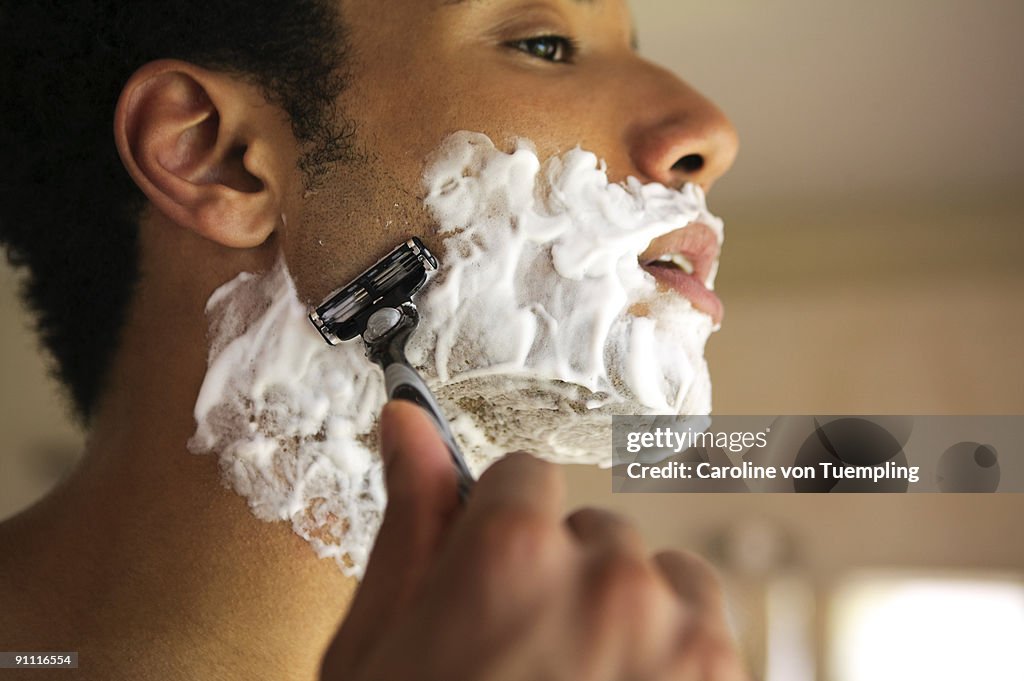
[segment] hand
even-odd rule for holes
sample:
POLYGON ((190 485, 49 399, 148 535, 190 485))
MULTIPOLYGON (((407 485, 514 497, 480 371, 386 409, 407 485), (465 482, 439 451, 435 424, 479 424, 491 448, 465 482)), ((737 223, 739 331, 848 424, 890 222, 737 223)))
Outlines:
POLYGON ((391 402, 381 416, 382 449, 390 502, 364 578, 348 615, 324 659, 321 681, 739 681, 746 678, 725 623, 721 594, 712 570, 701 559, 670 551, 650 558, 637 530, 623 519, 605 511, 588 508, 562 518, 563 478, 558 468, 522 453, 512 454, 485 471, 463 509, 457 502, 455 475, 445 448, 427 414, 411 403, 391 402))

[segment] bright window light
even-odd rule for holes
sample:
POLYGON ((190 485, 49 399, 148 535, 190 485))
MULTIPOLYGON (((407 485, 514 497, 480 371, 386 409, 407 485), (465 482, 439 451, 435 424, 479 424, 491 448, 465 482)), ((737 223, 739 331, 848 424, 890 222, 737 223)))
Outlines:
POLYGON ((932 681, 1024 681, 1024 580, 1008 578, 948 578, 923 575, 878 575, 853 578, 840 587, 832 604, 830 622, 830 678, 834 681, 906 681, 916 679, 932 681))

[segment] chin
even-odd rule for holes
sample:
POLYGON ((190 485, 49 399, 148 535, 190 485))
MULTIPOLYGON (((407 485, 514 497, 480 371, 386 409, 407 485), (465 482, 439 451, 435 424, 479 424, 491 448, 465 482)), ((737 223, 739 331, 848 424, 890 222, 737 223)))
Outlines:
POLYGON ((452 428, 459 440, 470 466, 477 475, 509 451, 527 451, 546 460, 561 464, 587 464, 608 467, 612 462, 612 415, 678 414, 703 415, 710 413, 711 403, 710 380, 706 364, 702 359, 690 374, 691 381, 678 387, 678 397, 672 410, 653 410, 634 396, 618 392, 613 400, 608 392, 596 392, 577 384, 512 374, 495 374, 452 381, 434 390, 445 411, 452 419, 452 428))

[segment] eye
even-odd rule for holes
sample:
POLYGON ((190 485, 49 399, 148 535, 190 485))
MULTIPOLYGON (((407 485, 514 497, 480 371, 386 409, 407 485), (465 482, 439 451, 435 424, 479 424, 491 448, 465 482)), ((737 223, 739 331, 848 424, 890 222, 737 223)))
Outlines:
POLYGON ((509 43, 510 46, 535 58, 556 63, 569 63, 578 51, 575 41, 566 37, 555 35, 546 35, 523 39, 509 43))

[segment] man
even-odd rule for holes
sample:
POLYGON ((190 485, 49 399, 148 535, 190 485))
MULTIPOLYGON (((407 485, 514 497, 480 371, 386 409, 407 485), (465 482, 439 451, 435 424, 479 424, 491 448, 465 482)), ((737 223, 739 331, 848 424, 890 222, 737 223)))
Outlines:
POLYGON ((618 0, 364 0, 239 3, 206 1, 173 3, 31 3, 2 10, 3 36, 13 55, 4 72, 3 236, 13 258, 31 269, 28 297, 89 433, 86 455, 75 473, 39 505, 0 526, 0 649, 79 651, 86 678, 465 679, 741 679, 713 578, 697 559, 673 553, 652 557, 626 521, 593 509, 562 518, 558 470, 522 454, 506 458, 484 474, 464 509, 456 503, 454 475, 432 426, 411 404, 392 404, 380 419, 390 504, 361 589, 331 562, 319 560, 287 526, 253 519, 242 499, 221 486, 214 458, 192 456, 185 447, 195 428, 192 409, 207 366, 206 303, 213 291, 242 272, 267 271, 283 253, 302 301, 314 303, 412 234, 442 250, 417 195, 424 159, 448 133, 462 129, 484 132, 499 145, 518 135, 532 140, 542 158, 579 144, 606 159, 610 179, 710 186, 732 164, 736 135, 720 112, 683 83, 635 54, 627 7, 618 0))

